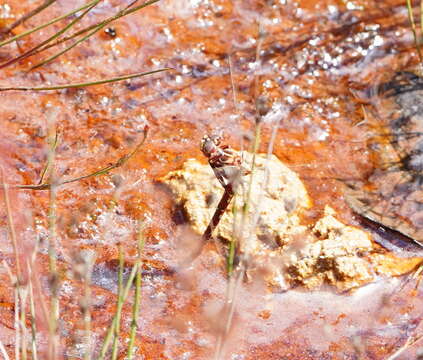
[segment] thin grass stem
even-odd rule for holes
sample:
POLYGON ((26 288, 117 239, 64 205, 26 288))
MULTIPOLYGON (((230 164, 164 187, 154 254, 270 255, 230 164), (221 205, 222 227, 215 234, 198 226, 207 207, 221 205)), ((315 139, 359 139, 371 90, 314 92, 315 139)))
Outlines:
POLYGON ((152 0, 145 3, 132 9, 129 8, 138 1, 136 0, 120 11, 115 15, 103 21, 93 28, 88 34, 77 40, 71 45, 44 60, 30 68, 31 71, 46 64, 54 60, 60 56, 88 39, 100 30, 102 29, 110 23, 116 20, 133 12, 141 9, 146 7, 159 1, 160 0, 152 0))
POLYGON ((48 154, 48 163, 51 164, 50 179, 51 185, 49 189, 48 230, 49 228, 48 239, 48 253, 50 278, 51 298, 49 322, 49 359, 52 360, 57 358, 58 353, 59 335, 58 330, 59 308, 59 276, 57 268, 57 246, 56 242, 57 238, 56 219, 57 206, 56 199, 55 173, 54 169, 55 159, 56 156, 54 143, 56 138, 55 113, 50 113, 48 116, 49 142, 50 146, 48 154))
MULTIPOLYGON (((256 165, 256 159, 260 144, 262 123, 261 114, 257 107, 257 96, 258 80, 255 74, 254 83, 254 97, 256 100, 256 111, 255 128, 254 141, 252 151, 253 154, 252 159, 251 170, 248 188, 242 209, 241 223, 238 243, 247 250, 242 254, 239 265, 236 269, 236 276, 230 276, 228 284, 225 299, 224 308, 225 328, 220 332, 215 346, 214 357, 215 360, 220 360, 223 356, 224 338, 228 333, 231 326, 236 304, 236 294, 248 265, 250 260, 249 247, 244 245, 250 239, 245 233, 245 228, 251 202, 252 191, 256 165)), ((259 26, 258 41, 256 51, 256 64, 255 73, 259 64, 261 49, 265 34, 262 28, 262 22, 260 21, 259 26)), ((254 231, 253 226, 248 226, 249 231, 254 231)))
POLYGON ((4 198, 7 218, 8 228, 14 253, 16 265, 16 277, 13 277, 10 270, 10 274, 13 285, 15 288, 15 296, 18 296, 15 300, 15 324, 18 328, 16 330, 15 357, 18 356, 17 360, 22 356, 22 360, 26 360, 27 353, 26 350, 26 323, 25 319, 26 313, 26 306, 25 302, 26 298, 24 287, 23 275, 21 270, 20 257, 17 238, 12 213, 9 195, 9 185, 4 180, 3 169, 0 169, 3 184, 4 198))
POLYGON ((138 261, 137 259, 138 269, 135 281, 135 288, 134 301, 132 311, 132 317, 130 333, 130 338, 128 346, 127 359, 132 360, 134 355, 134 347, 136 334, 139 329, 139 324, 138 319, 139 317, 141 298, 142 268, 143 260, 142 262, 142 257, 145 241, 143 225, 140 223, 138 233, 138 261))
POLYGON ((121 244, 119 244, 119 261, 118 284, 118 298, 116 316, 116 323, 114 329, 112 349, 112 354, 111 359, 116 360, 118 353, 119 344, 120 328, 121 315, 123 303, 123 299, 122 295, 123 289, 123 276, 124 260, 122 248, 121 244))
MULTIPOLYGON (((34 55, 53 47, 58 46, 58 45, 73 39, 94 29, 99 25, 102 23, 98 23, 89 26, 78 31, 68 36, 61 39, 56 40, 54 43, 46 45, 42 48, 35 51, 32 55, 34 55)), ((113 21, 137 11, 141 8, 147 6, 145 5, 141 5, 141 7, 136 7, 132 9, 131 9, 127 7, 127 11, 125 13, 118 16, 113 21)), ((149 5, 161 0, 157 0, 149 3, 148 5, 149 5)))
POLYGON ((37 341, 37 329, 36 325, 35 306, 33 289, 32 280, 32 272, 31 267, 29 262, 27 262, 28 279, 29 295, 29 300, 31 320, 31 354, 32 360, 38 360, 37 341))
POLYGON ((33 10, 29 12, 17 20, 1 32, 5 33, 8 33, 21 24, 44 10, 57 1, 55 0, 45 0, 42 4, 33 10))
POLYGON ((7 272, 12 285, 14 288, 14 316, 15 338, 15 359, 18 360, 20 359, 20 352, 19 350, 20 340, 19 311, 20 307, 19 302, 19 297, 17 285, 17 281, 16 276, 14 276, 8 264, 4 259, 2 263, 7 272))
MULTIPOLYGON (((416 48, 420 63, 421 66, 423 66, 423 56, 421 51, 420 40, 418 35, 413 13, 413 8, 411 0, 406 0, 407 4, 407 10, 413 36, 416 48)), ((422 11, 421 14, 423 14, 422 11)))
POLYGON ((66 89, 75 88, 80 88, 97 85, 116 82, 144 76, 153 74, 165 71, 172 70, 169 68, 160 69, 146 72, 136 73, 103 80, 92 81, 81 83, 70 84, 62 85, 57 85, 45 87, 0 87, 0 92, 5 91, 49 91, 66 89))
MULTIPOLYGON (((38 184, 43 184, 45 179, 46 175, 49 176, 49 173, 51 169, 52 165, 49 161, 47 161, 46 164, 41 173, 40 179, 38 184)), ((56 151, 58 143, 58 134, 57 132, 53 143, 49 145, 56 151)), ((51 159, 47 159, 49 160, 51 159)))
MULTIPOLYGON (((53 185, 56 187, 67 184, 79 181, 85 179, 98 176, 104 175, 117 168, 122 166, 131 158, 136 154, 144 143, 147 137, 148 131, 148 127, 146 127, 144 131, 144 136, 140 143, 136 146, 134 150, 118 159, 118 161, 113 164, 101 169, 83 176, 78 177, 62 181, 58 181, 53 185)), ((19 189, 40 190, 47 190, 52 187, 52 183, 42 183, 44 184, 30 185, 15 185, 14 187, 19 189)))
POLYGON ((49 219, 49 244, 48 248, 49 266, 50 277, 51 299, 49 321, 49 359, 53 360, 57 358, 57 349, 59 341, 58 336, 59 303, 59 276, 57 268, 57 258, 55 242, 56 240, 56 228, 55 224, 56 220, 56 190, 55 186, 52 186, 49 191, 50 192, 49 213, 48 217, 49 219))
POLYGON ((419 42, 420 44, 423 39, 423 0, 421 0, 420 3, 420 35, 419 42))
POLYGON ((91 360, 92 354, 92 342, 91 335, 92 331, 91 304, 91 297, 92 295, 91 286, 92 270, 93 260, 90 256, 84 259, 85 268, 83 274, 82 273, 84 284, 84 296, 82 300, 81 307, 83 319, 85 335, 84 334, 85 342, 84 353, 83 360, 91 360))
MULTIPOLYGON (((115 313, 111 324, 107 332, 101 349, 100 354, 97 360, 104 360, 110 346, 114 332, 115 327, 117 323, 117 313, 115 313)), ((123 304, 125 302, 128 296, 129 292, 130 289, 134 281, 136 274, 138 270, 138 264, 135 264, 132 269, 122 295, 123 300, 123 304)))
POLYGON ((15 284, 14 294, 15 304, 15 309, 14 307, 15 313, 14 323, 15 327, 15 358, 16 360, 20 360, 20 352, 21 336, 19 319, 20 307, 18 289, 15 284))
POLYGON ((388 360, 397 360, 401 354, 411 346, 420 341, 423 337, 423 335, 414 335, 416 336, 412 336, 408 337, 405 343, 391 355, 386 359, 388 360))
POLYGON ((66 32, 71 28, 78 22, 102 0, 95 0, 90 3, 91 5, 87 8, 79 15, 67 25, 53 35, 31 49, 25 52, 21 55, 5 63, 0 65, 0 69, 6 67, 26 58, 34 54, 36 50, 38 50, 52 41, 53 41, 66 32))
POLYGON ((5 360, 10 360, 10 358, 8 354, 2 341, 0 341, 0 352, 2 355, 4 359, 5 360))
MULTIPOLYGON (((234 262, 236 245, 236 238, 237 237, 233 236, 229 244, 229 252, 227 260, 227 270, 229 278, 232 275, 233 271, 234 262)), ((236 196, 235 198, 232 205, 232 213, 234 221, 233 224, 234 224, 233 229, 233 235, 235 235, 235 227, 236 211, 237 213, 236 206, 236 196)))
POLYGON ((4 178, 4 174, 3 169, 0 169, 1 176, 3 184, 4 199, 7 217, 8 228, 13 248, 16 264, 16 268, 17 286, 19 286, 22 281, 21 276, 22 275, 21 271, 20 258, 19 254, 17 238, 13 219, 11 209, 9 194, 9 186, 6 182, 4 178))
POLYGON ((78 12, 85 9, 90 6, 91 3, 87 3, 89 4, 84 5, 65 14, 55 18, 45 23, 34 28, 17 35, 0 42, 0 47, 1 47, 18 40, 33 33, 43 29, 68 17, 73 15, 78 12))
POLYGON ((22 360, 27 360, 27 338, 26 317, 26 303, 27 299, 28 291, 26 287, 20 286, 19 289, 19 293, 21 305, 20 310, 21 310, 20 319, 20 324, 22 333, 21 340, 21 354, 22 360))

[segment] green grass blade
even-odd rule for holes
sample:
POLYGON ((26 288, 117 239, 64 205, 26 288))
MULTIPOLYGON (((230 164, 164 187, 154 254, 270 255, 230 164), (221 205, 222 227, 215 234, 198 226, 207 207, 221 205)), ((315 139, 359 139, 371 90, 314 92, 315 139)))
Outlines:
MULTIPOLYGON (((49 189, 48 227, 48 253, 50 278, 51 298, 49 324, 49 359, 56 359, 60 341, 58 328, 59 312, 59 274, 57 268, 57 233, 56 212, 57 208, 56 197, 56 186, 52 185, 49 189)), ((50 181, 54 183, 55 179, 54 166, 56 154, 56 149, 54 145, 56 136, 56 127, 55 122, 56 113, 52 112, 48 116, 49 139, 50 147, 48 155, 48 162, 51 166, 50 181)))
POLYGON ((130 334, 130 338, 128 346, 127 359, 132 360, 133 356, 134 347, 136 334, 139 329, 138 319, 139 315, 141 298, 142 269, 142 257, 145 241, 142 225, 140 225, 138 232, 138 258, 137 262, 138 266, 138 269, 135 281, 135 290, 134 301, 132 311, 132 317, 130 334))
MULTIPOLYGON (((66 37, 59 39, 53 43, 46 45, 40 49, 36 50, 32 55, 34 55, 53 47, 54 47, 68 41, 73 39, 87 32, 92 30, 97 27, 99 24, 98 22, 97 24, 91 25, 72 34, 66 37)), ((132 9, 128 9, 126 13, 117 18, 122 17, 126 15, 128 15, 140 9, 138 8, 134 8, 132 9)))
MULTIPOLYGON (((117 323, 117 314, 115 314, 112 321, 111 325, 109 328, 104 341, 102 347, 100 354, 97 360, 104 360, 107 352, 109 348, 111 340, 115 330, 114 330, 117 323)), ((135 264, 132 269, 122 296, 123 300, 123 304, 125 302, 128 296, 130 288, 132 285, 138 270, 138 264, 135 264)))
POLYGON ((0 47, 4 46, 10 43, 18 40, 26 36, 43 29, 70 16, 71 16, 80 11, 85 9, 90 6, 91 3, 87 3, 89 4, 84 5, 65 14, 55 18, 45 23, 27 31, 0 42, 0 47))
POLYGON ((91 31, 88 34, 77 40, 71 45, 67 47, 61 51, 53 55, 39 63, 33 66, 30 70, 32 70, 42 66, 54 60, 58 57, 85 41, 110 23, 122 17, 146 7, 159 1, 160 0, 152 0, 133 8, 129 8, 137 1, 135 1, 129 5, 124 9, 120 11, 115 15, 107 19, 100 23, 91 31))
POLYGON ((421 66, 423 63, 423 56, 421 50, 420 44, 420 40, 418 36, 417 31, 416 25, 414 20, 413 11, 411 0, 406 0, 407 2, 407 7, 408 15, 415 44, 417 52, 420 62, 421 66))
POLYGON ((52 41, 53 41, 69 30, 71 28, 84 17, 85 17, 87 13, 93 9, 101 0, 95 0, 88 4, 92 5, 87 8, 78 16, 67 25, 50 37, 42 42, 31 49, 25 52, 21 55, 15 58, 10 60, 5 63, 0 65, 0 69, 9 66, 30 56, 34 54, 39 49, 43 47, 52 41))
POLYGON ((44 10, 55 2, 57 1, 55 0, 45 0, 41 5, 26 14, 13 23, 4 30, 1 32, 8 33, 15 28, 32 17, 36 15, 44 10))
POLYGON ((421 0, 420 5, 420 37, 419 35, 418 40, 419 44, 421 44, 423 39, 423 0, 421 0))
POLYGON ((30 264, 28 260, 27 265, 27 271, 29 275, 28 285, 29 289, 29 302, 30 306, 31 334, 31 352, 32 360, 38 360, 38 353, 36 341, 37 339, 37 331, 35 310, 34 295, 32 281, 31 277, 32 277, 31 265, 30 264))
POLYGON ((121 245, 119 245, 119 262, 118 285, 118 298, 116 316, 116 320, 113 335, 112 354, 111 359, 116 360, 118 352, 119 342, 120 329, 121 315, 123 303, 123 276, 124 260, 123 253, 121 245))
POLYGON ((154 70, 146 72, 136 73, 117 77, 103 80, 89 81, 89 82, 70 84, 49 86, 45 87, 0 87, 0 92, 5 91, 50 91, 66 89, 75 88, 81 88, 91 86, 104 84, 117 82, 139 77, 145 76, 165 71, 172 70, 171 68, 164 68, 162 69, 154 70))
MULTIPOLYGON (((135 148, 130 153, 126 154, 120 158, 113 164, 89 174, 74 178, 62 181, 55 184, 56 187, 66 184, 79 181, 85 179, 97 176, 105 175, 112 170, 122 166, 131 158, 137 153, 144 143, 147 137, 148 131, 148 127, 146 127, 144 131, 144 135, 142 139, 135 148)), ((31 185, 15 185, 14 187, 19 189, 38 190, 47 190, 52 187, 52 183, 41 183, 43 184, 31 185)))

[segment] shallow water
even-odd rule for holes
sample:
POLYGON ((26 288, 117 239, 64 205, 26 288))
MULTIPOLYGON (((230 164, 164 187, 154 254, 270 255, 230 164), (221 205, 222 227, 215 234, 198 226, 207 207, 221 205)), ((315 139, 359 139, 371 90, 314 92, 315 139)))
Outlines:
MULTIPOLYGON (((88 249, 96 253, 96 271, 93 280, 93 327, 97 345, 111 317, 115 305, 117 246, 123 244, 128 268, 136 259, 136 225, 138 218, 148 218, 139 338, 137 342, 139 359, 210 359, 222 323, 221 311, 227 284, 224 260, 210 244, 188 270, 173 272, 176 266, 199 237, 177 219, 171 195, 156 180, 192 157, 205 161, 198 147, 203 134, 223 128, 234 148, 246 147, 253 134, 256 97, 263 96, 271 107, 265 118, 260 151, 265 151, 276 126, 274 153, 301 176, 315 204, 304 223, 320 217, 326 203, 337 209, 345 223, 358 224, 343 196, 343 182, 372 190, 391 199, 393 188, 407 176, 386 166, 394 148, 409 154, 421 140, 391 144, 392 134, 411 130, 392 125, 407 100, 379 93, 379 84, 389 83, 399 71, 416 69, 417 59, 404 1, 225 1, 164 0, 114 23, 115 38, 103 32, 45 67, 29 72, 25 71, 47 55, 39 54, 0 71, 0 86, 41 85, 79 82, 169 66, 176 70, 122 83, 53 92, 0 92, 0 156, 6 182, 13 184, 36 184, 47 158, 48 109, 57 109, 56 125, 60 135, 55 169, 60 178, 69 179, 106 166, 130 151, 142 137, 145 124, 150 128, 145 146, 126 164, 112 174, 62 186, 57 193, 59 258, 66 284, 61 302, 63 330, 71 334, 81 327, 78 299, 84 289, 79 281, 70 279, 75 253, 88 249)), ((402 288, 403 278, 381 279, 350 294, 337 294, 330 288, 310 292, 297 289, 279 294, 269 292, 259 279, 239 286, 233 325, 225 340, 223 359, 386 359, 411 336, 419 334, 421 295, 413 279, 402 288)), ((12 205, 21 250, 26 252, 38 238, 41 242, 37 270, 43 279, 47 274, 46 248, 48 199, 47 191, 14 191, 12 205)), ((0 58, 4 62, 51 34, 53 28, 1 49, 0 58)), ((61 1, 19 27, 17 33, 72 9, 73 3, 61 1)), ((126 2, 116 0, 102 3, 82 21, 86 25, 112 14, 126 2)), ((35 2, 10 1, 0 9, 0 17, 8 21, 35 6, 35 2)), ((1 257, 13 264, 4 207, 1 216, 1 257)), ((404 221, 421 230, 421 218, 414 206, 389 209, 400 213, 404 221)), ((13 317, 5 317, 0 336, 9 351, 13 348, 13 317)), ((423 198, 417 184, 405 195, 400 192, 394 201, 401 204, 408 195, 419 207, 423 198)), ((79 347, 78 337, 63 336, 61 341, 69 354, 79 347)), ((14 302, 6 274, 0 290, 6 304, 14 302)), ((128 336, 131 308, 125 306, 122 339, 128 336)), ((413 359, 418 343, 400 356, 413 359)), ((421 119, 414 120, 412 131, 421 131, 421 119)), ((12 309, 6 306, 1 310, 10 315, 12 309)))

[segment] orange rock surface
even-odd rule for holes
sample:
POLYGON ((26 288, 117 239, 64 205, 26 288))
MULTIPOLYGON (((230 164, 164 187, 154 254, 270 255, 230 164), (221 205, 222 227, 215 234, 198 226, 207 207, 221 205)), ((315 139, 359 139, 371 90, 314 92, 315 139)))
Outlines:
MULTIPOLYGON (((0 163, 4 182, 10 184, 11 207, 0 207, 0 256, 14 271, 16 262, 7 224, 7 211, 12 214, 18 242, 19 259, 26 261, 38 243, 32 277, 38 279, 35 299, 40 305, 42 292, 46 296, 49 276, 47 254, 49 191, 17 190, 12 184, 37 184, 48 157, 49 111, 58 110, 54 120, 59 135, 54 169, 59 179, 66 180, 104 168, 132 150, 141 139, 146 124, 150 128, 145 144, 124 166, 104 175, 57 187, 57 249, 60 280, 60 358, 82 358, 80 345, 83 327, 80 300, 85 288, 74 272, 77 254, 90 254, 95 257, 91 287, 93 344, 97 352, 116 308, 118 245, 124 249, 126 273, 137 258, 137 220, 146 220, 140 328, 136 340, 136 359, 212 359, 219 339, 223 340, 218 359, 387 359, 411 337, 421 335, 422 294, 416 279, 401 277, 375 277, 374 281, 352 293, 336 294, 331 287, 310 291, 298 288, 281 293, 269 292, 260 277, 238 284, 233 301, 235 305, 231 322, 226 317, 225 299, 228 283, 224 258, 210 242, 189 268, 179 268, 187 250, 200 240, 179 215, 170 192, 156 181, 192 157, 206 163, 198 147, 203 134, 223 128, 233 149, 246 148, 253 136, 256 98, 265 97, 271 109, 263 120, 260 152, 266 152, 269 143, 274 143, 273 153, 301 177, 314 204, 303 221, 306 226, 321 218, 325 204, 337 210, 345 224, 358 225, 343 196, 343 181, 364 181, 382 166, 383 141, 374 135, 389 125, 389 116, 379 119, 373 109, 378 108, 377 85, 418 64, 404 0, 306 0, 296 1, 163 0, 110 24, 116 35, 101 32, 47 65, 28 71, 31 67, 59 50, 55 47, 0 70, 0 87, 39 86, 82 82, 166 67, 174 70, 119 83, 56 91, 0 92, 0 163)), ((14 309, 13 288, 3 265, 0 272, 0 339, 13 360, 14 356, 14 309)), ((3 64, 39 43, 62 27, 59 23, 1 48, 0 60, 3 64)), ((83 1, 59 1, 12 31, 17 34, 82 5, 83 1)), ((0 24, 9 24, 43 2, 8 0, 0 4, 0 24)), ((89 26, 125 7, 128 1, 103 1, 75 27, 89 26)), ((120 358, 125 358, 132 309, 131 300, 123 307, 120 358)), ((404 271, 404 262, 393 255, 387 264, 393 276, 404 271)), ((404 359, 413 359, 420 345, 416 343, 401 353, 404 359)), ((38 317, 39 332, 46 332, 46 320, 41 311, 38 317)), ((419 261, 412 261, 411 271, 419 261)))

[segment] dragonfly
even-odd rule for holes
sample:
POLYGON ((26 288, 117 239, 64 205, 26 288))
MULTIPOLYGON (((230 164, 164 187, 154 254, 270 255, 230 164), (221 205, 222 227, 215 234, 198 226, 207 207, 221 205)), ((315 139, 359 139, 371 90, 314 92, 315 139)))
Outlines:
POLYGON ((242 164, 242 160, 238 152, 234 150, 228 145, 223 145, 223 134, 215 134, 210 136, 206 134, 202 139, 200 145, 200 149, 207 158, 210 165, 217 179, 224 189, 224 193, 218 204, 215 212, 211 220, 202 237, 204 242, 210 239, 212 236, 213 231, 217 226, 222 216, 228 207, 241 180, 241 176, 243 175, 242 164))

